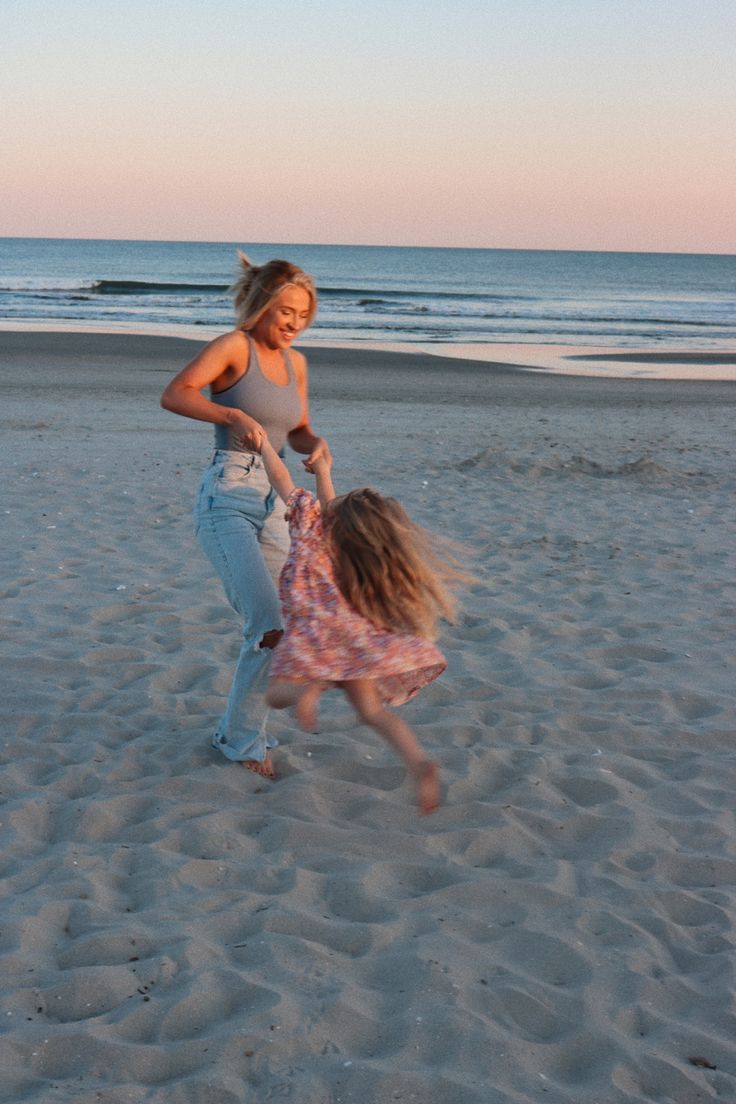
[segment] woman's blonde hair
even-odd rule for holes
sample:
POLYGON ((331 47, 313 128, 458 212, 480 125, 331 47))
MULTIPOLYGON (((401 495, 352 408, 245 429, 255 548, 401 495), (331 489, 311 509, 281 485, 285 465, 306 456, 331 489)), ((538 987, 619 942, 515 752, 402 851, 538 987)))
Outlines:
POLYGON ((451 588, 456 583, 474 581, 462 567, 448 541, 441 540, 413 522, 397 500, 382 496, 370 487, 352 491, 331 501, 325 514, 325 525, 329 538, 337 583, 345 599, 365 617, 388 630, 410 632, 428 639, 436 638, 438 618, 455 621, 457 604, 451 588))
POLYGON ((238 255, 241 272, 230 289, 234 296, 237 327, 250 332, 279 295, 287 287, 300 287, 308 292, 310 299, 309 314, 305 325, 310 325, 317 311, 317 292, 312 278, 299 267, 284 260, 272 260, 261 266, 254 265, 244 252, 239 250, 238 255))

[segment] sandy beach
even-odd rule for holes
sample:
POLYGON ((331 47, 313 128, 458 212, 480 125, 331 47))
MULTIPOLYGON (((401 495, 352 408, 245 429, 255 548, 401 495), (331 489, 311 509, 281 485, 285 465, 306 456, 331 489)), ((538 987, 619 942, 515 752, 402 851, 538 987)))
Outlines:
POLYGON ((449 671, 402 711, 443 769, 443 806, 432 818, 418 817, 402 766, 336 693, 325 696, 319 735, 300 734, 288 715, 275 716, 277 783, 268 784, 209 749, 239 646, 239 625, 191 531, 192 495, 211 452, 212 428, 164 413, 157 401, 165 380, 195 354, 198 342, 154 336, 1 332, 2 450, 2 924, 0 928, 0 1100, 21 1104, 236 1104, 286 1100, 301 1104, 681 1104, 736 1100, 736 1011, 733 1004, 736 883, 734 632, 736 617, 736 383, 716 380, 583 378, 426 355, 309 348, 313 421, 333 447, 337 489, 369 484, 400 497, 417 521, 466 543, 479 581, 463 596, 461 620, 442 632, 449 671))

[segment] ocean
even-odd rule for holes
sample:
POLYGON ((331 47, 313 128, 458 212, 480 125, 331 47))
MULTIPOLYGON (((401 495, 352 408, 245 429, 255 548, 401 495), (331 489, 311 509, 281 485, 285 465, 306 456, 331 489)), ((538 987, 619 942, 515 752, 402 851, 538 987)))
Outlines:
POLYGON ((732 352, 736 346, 736 255, 711 255, 435 248, 19 238, 0 238, 0 323, 45 323, 126 329, 163 328, 174 334, 199 326, 225 331, 234 322, 228 288, 237 271, 236 248, 243 248, 257 264, 281 256, 301 265, 314 277, 319 293, 319 313, 311 330, 301 341, 395 343, 517 343, 732 352))

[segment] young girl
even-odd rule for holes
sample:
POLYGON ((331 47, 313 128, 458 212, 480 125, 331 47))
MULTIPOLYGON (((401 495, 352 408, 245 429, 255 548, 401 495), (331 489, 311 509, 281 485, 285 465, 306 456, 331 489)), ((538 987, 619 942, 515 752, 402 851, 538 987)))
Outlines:
POLYGON ((319 695, 330 685, 340 685, 364 722, 373 727, 403 758, 411 774, 420 811, 426 815, 438 808, 440 796, 438 765, 426 757, 412 729, 384 705, 404 703, 444 671, 447 662, 432 641, 440 614, 452 620, 456 607, 447 585, 463 576, 433 552, 429 535, 411 521, 399 503, 366 487, 338 497, 331 482, 329 456, 303 462, 316 476, 317 496, 295 486, 289 472, 266 438, 260 453, 273 490, 287 503, 291 548, 281 575, 279 592, 285 621, 285 634, 274 653, 266 701, 274 708, 294 707, 302 727, 314 728, 319 695))

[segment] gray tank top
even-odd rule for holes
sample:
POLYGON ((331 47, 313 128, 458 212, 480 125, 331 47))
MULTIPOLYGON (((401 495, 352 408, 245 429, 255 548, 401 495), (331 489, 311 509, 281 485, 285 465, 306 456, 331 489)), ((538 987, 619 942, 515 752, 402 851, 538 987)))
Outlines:
MULTIPOLYGON (((220 393, 210 393, 211 401, 222 406, 239 409, 259 422, 267 433, 271 445, 277 452, 282 449, 288 433, 299 424, 302 409, 292 362, 287 349, 283 353, 288 372, 288 383, 282 386, 273 383, 262 372, 254 343, 247 333, 249 352, 248 367, 244 374, 230 387, 220 393)), ((215 448, 249 452, 233 443, 231 427, 215 424, 215 448)))

